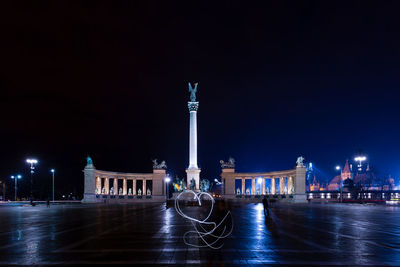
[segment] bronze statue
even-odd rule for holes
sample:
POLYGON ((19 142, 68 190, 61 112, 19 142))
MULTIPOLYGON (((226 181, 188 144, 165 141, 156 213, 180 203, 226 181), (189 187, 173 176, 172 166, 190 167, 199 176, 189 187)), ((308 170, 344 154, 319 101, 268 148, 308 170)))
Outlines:
POLYGON ((193 84, 195 85, 193 89, 190 82, 188 83, 189 85, 189 91, 191 94, 190 96, 191 102, 196 102, 196 97, 197 87, 198 83, 193 84))

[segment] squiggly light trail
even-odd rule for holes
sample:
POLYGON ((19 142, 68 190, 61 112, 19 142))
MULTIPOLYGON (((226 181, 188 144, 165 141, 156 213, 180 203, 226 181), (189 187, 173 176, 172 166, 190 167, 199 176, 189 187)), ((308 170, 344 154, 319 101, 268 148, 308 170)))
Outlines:
POLYGON ((180 193, 175 200, 175 211, 183 217, 189 220, 192 224, 195 230, 190 231, 186 232, 183 236, 184 243, 187 245, 200 248, 203 247, 207 247, 215 249, 220 249, 223 245, 222 243, 220 246, 214 246, 219 240, 225 238, 231 234, 233 229, 233 219, 229 210, 222 220, 217 224, 216 222, 208 221, 208 220, 212 213, 214 206, 215 201, 213 197, 208 193, 204 192, 196 193, 191 190, 187 190, 180 193), (201 198, 203 195, 208 196, 211 200, 211 208, 206 218, 202 220, 196 219, 186 215, 182 211, 179 205, 179 200, 182 194, 193 194, 194 197, 193 200, 197 200, 201 207, 201 198), (223 229, 220 235, 215 235, 214 233, 222 224, 226 220, 229 215, 231 217, 232 225, 230 230, 226 234, 226 225, 224 225, 223 229), (191 243, 187 240, 187 236, 191 234, 197 234, 203 242, 203 245, 199 245, 191 243), (208 232, 202 225, 211 225, 212 229, 208 232), (212 237, 216 240, 209 242, 204 239, 208 237, 212 237))

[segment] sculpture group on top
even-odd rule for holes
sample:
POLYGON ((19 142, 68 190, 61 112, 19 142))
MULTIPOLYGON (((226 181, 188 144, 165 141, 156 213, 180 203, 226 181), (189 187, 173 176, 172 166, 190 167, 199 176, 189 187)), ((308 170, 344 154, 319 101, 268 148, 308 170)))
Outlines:
POLYGON ((155 160, 152 160, 153 164, 153 169, 166 169, 167 167, 166 163, 167 162, 163 161, 159 164, 158 165, 157 159, 153 159, 155 160))
MULTIPOLYGON (((189 189, 194 191, 196 187, 195 181, 196 180, 192 179, 188 189, 186 184, 185 179, 181 179, 177 178, 174 180, 177 181, 173 183, 173 188, 175 192, 181 192, 186 190, 189 189)), ((200 190, 203 192, 209 192, 210 188, 211 190, 212 183, 207 179, 202 179, 200 183, 200 190)))
POLYGON ((297 158, 296 165, 298 167, 304 167, 304 162, 305 158, 301 156, 297 158))
POLYGON ((229 162, 226 162, 222 160, 220 160, 221 168, 235 168, 235 162, 234 158, 230 157, 228 161, 229 162))

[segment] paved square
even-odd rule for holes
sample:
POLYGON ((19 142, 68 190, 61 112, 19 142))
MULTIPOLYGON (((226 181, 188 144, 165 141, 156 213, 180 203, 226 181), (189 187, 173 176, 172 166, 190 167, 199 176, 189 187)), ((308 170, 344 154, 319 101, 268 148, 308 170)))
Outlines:
POLYGON ((231 209, 234 220, 234 229, 232 235, 224 240, 224 247, 218 250, 189 247, 182 241, 182 235, 193 227, 188 222, 177 214, 174 208, 166 209, 164 204, 122 205, 94 205, 72 204, 71 205, 37 206, 0 206, 0 264, 46 265, 61 264, 81 265, 112 264, 203 264, 211 263, 244 264, 362 265, 400 265, 400 211, 398 207, 379 206, 343 205, 335 204, 276 205, 271 208, 272 214, 269 220, 265 218, 261 204, 249 204, 233 205, 231 209))

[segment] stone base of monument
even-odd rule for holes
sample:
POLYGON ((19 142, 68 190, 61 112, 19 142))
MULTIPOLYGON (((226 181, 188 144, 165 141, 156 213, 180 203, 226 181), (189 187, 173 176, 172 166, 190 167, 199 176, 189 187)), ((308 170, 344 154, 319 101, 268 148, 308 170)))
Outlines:
POLYGON ((307 203, 307 199, 306 194, 295 194, 293 200, 294 203, 307 203))
MULTIPOLYGON (((194 196, 192 193, 184 193, 179 197, 179 201, 181 205, 185 205, 192 206, 198 205, 198 200, 194 196)), ((169 199, 175 201, 180 193, 183 193, 181 192, 174 192, 171 198, 169 199)), ((201 201, 206 201, 204 202, 211 201, 211 200, 208 196, 204 195, 206 196, 202 196, 201 201)))
POLYGON ((92 194, 86 193, 85 192, 84 197, 81 202, 84 203, 94 203, 99 202, 96 199, 96 194, 92 194))

